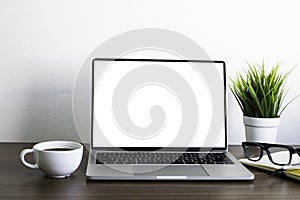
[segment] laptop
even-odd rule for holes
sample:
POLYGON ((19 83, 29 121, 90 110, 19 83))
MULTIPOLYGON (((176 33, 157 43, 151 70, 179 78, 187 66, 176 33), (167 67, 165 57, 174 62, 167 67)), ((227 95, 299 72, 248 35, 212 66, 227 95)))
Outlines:
POLYGON ((87 179, 92 180, 254 180, 254 175, 245 168, 227 149, 226 86, 226 79, 225 62, 221 61, 153 59, 97 58, 92 61, 91 144, 86 173, 87 179))

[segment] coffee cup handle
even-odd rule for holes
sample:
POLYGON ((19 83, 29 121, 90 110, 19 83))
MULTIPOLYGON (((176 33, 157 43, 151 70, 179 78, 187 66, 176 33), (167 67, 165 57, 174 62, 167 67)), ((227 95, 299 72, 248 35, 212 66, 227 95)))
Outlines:
POLYGON ((29 153, 33 153, 33 149, 24 149, 20 154, 20 158, 23 164, 28 167, 33 169, 37 169, 39 168, 37 164, 32 164, 28 163, 25 159, 25 155, 29 153))

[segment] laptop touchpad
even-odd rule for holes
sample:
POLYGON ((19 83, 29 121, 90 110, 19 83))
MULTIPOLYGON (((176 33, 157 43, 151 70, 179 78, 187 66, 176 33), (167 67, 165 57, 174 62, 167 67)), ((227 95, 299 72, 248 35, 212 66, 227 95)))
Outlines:
POLYGON ((208 174, 201 165, 194 166, 190 166, 180 165, 181 166, 175 165, 170 165, 166 166, 158 165, 132 165, 132 167, 134 175, 139 176, 208 176, 208 174))

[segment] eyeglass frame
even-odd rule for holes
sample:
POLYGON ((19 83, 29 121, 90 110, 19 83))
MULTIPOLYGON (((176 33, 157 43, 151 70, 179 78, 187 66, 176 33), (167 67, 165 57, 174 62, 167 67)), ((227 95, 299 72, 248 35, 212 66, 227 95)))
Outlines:
POLYGON ((244 152, 245 157, 250 160, 253 161, 257 162, 258 161, 262 158, 263 154, 263 150, 264 151, 266 152, 269 159, 273 164, 283 166, 291 163, 292 159, 292 155, 296 153, 300 156, 300 148, 295 148, 289 145, 277 144, 266 143, 252 142, 242 142, 242 145, 244 152), (285 164, 282 164, 274 162, 271 155, 271 152, 268 151, 269 147, 270 149, 272 147, 278 147, 287 149, 290 152, 289 157, 289 162, 285 164), (247 156, 245 151, 247 145, 250 146, 258 146, 260 149, 260 154, 258 159, 256 160, 252 159, 247 156))

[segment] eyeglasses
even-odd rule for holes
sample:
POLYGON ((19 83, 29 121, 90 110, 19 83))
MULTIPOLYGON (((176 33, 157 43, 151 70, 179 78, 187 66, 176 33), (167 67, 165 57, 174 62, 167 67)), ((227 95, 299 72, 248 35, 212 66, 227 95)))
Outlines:
POLYGON ((300 148, 292 148, 294 147, 288 145, 274 144, 265 143, 247 142, 242 142, 242 147, 243 147, 246 158, 252 161, 258 161, 262 158, 263 154, 263 150, 264 151, 266 152, 269 159, 273 164, 283 166, 291 163, 292 157, 292 155, 296 153, 300 156, 300 148), (273 154, 280 151, 280 155, 278 154, 273 154))

